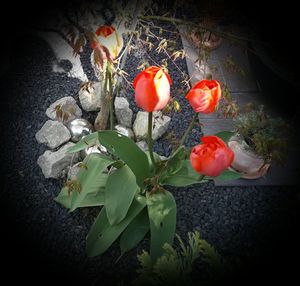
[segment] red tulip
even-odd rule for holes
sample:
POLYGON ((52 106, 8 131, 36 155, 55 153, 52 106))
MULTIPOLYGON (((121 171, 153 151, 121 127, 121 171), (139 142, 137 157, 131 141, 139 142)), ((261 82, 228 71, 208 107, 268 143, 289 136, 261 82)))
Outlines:
POLYGON ((202 143, 194 147, 191 152, 190 157, 191 164, 195 171, 207 176, 214 177, 219 175, 226 169, 230 166, 234 158, 234 153, 219 137, 215 136, 205 136, 201 138, 202 143))
POLYGON ((221 91, 220 84, 215 80, 201 80, 190 90, 186 96, 190 104, 194 110, 195 112, 199 112, 207 114, 208 113, 214 112, 219 101, 221 97, 221 91))
POLYGON ((96 31, 97 36, 101 36, 106 37, 110 35, 115 32, 115 28, 111 26, 103 25, 105 26, 100 26, 96 31))
POLYGON ((146 69, 137 75, 133 82, 134 90, 135 88, 135 100, 138 106, 148 112, 160 110, 164 108, 167 104, 170 98, 170 86, 172 83, 171 79, 168 74, 164 72, 161 68, 155 66, 151 66, 146 69))
MULTIPOLYGON (((119 34, 117 30, 112 26, 111 26, 103 25, 105 26, 100 26, 96 31, 97 38, 101 45, 105 46, 109 51, 112 57, 112 58, 116 58, 120 52, 123 46, 123 38, 119 36, 119 34)), ((91 45, 93 49, 97 47, 97 42, 93 41, 91 45)))

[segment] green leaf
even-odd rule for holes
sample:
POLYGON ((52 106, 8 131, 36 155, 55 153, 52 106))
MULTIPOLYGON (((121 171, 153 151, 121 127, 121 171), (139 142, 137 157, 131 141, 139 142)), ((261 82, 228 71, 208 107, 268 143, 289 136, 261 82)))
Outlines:
POLYGON ((77 143, 73 146, 68 149, 68 153, 74 153, 82 150, 88 147, 89 146, 93 146, 91 145, 97 144, 98 140, 98 132, 94 132, 94 133, 88 135, 83 138, 77 143))
POLYGON ((224 131, 220 132, 214 135, 216 136, 223 140, 227 145, 229 140, 235 133, 234 132, 228 131, 224 131))
POLYGON ((97 192, 101 188, 105 187, 108 175, 102 172, 109 166, 113 161, 104 159, 101 155, 96 153, 92 153, 87 156, 84 161, 86 168, 82 168, 77 174, 77 178, 80 183, 81 187, 80 193, 76 192, 72 192, 71 206, 70 210, 71 212, 80 206, 87 194, 97 192))
POLYGON ((129 167, 135 175, 136 177, 137 184, 143 188, 145 178, 150 177, 150 169, 147 156, 131 139, 114 131, 102 131, 98 133, 99 135, 99 139, 100 143, 104 146, 114 155, 118 157, 124 161, 129 167))
POLYGON ((208 176, 204 177, 207 178, 219 181, 225 181, 236 180, 240 178, 241 178, 241 174, 237 172, 232 171, 227 169, 228 170, 224 170, 219 176, 215 177, 206 177, 208 176))
POLYGON ((147 202, 151 236, 150 251, 151 258, 153 263, 155 262, 157 258, 161 256, 163 252, 163 245, 166 243, 172 244, 174 239, 176 224, 176 204, 175 200, 173 196, 170 192, 166 191, 162 193, 157 193, 152 195, 148 197, 147 202))
POLYGON ((193 184, 206 182, 208 180, 204 180, 204 176, 196 172, 192 167, 189 160, 182 160, 181 167, 175 174, 168 174, 162 177, 162 181, 161 184, 164 185, 168 185, 177 187, 181 187, 193 184))
MULTIPOLYGON (((80 208, 83 207, 88 207, 99 206, 104 205, 104 188, 101 188, 98 192, 87 194, 87 195, 83 200, 78 207, 80 208)), ((68 193, 67 188, 63 188, 59 194, 54 200, 66 208, 69 209, 71 208, 71 196, 68 196, 68 193)))
POLYGON ((105 199, 105 190, 104 188, 102 189, 96 193, 91 193, 86 196, 82 202, 81 201, 80 207, 89 207, 100 206, 104 205, 105 199))
MULTIPOLYGON (((149 166, 151 171, 154 170, 153 167, 152 161, 150 155, 149 151, 145 151, 145 153, 148 159, 149 166)), ((162 160, 160 156, 160 155, 154 152, 153 151, 153 155, 156 163, 161 162, 159 161, 163 161, 162 160)))
POLYGON ((103 207, 91 228, 87 236, 86 252, 89 257, 93 257, 101 254, 105 252, 110 246, 119 236, 133 220, 144 208, 146 206, 146 202, 145 198, 141 196, 137 196, 137 198, 133 200, 133 202, 127 214, 126 218, 122 220, 119 224, 111 226, 108 221, 105 207, 103 207))
POLYGON ((105 199, 105 203, 108 220, 111 225, 117 224, 124 219, 133 200, 136 193, 139 188, 136 182, 135 176, 131 170, 126 164, 121 168, 116 170, 109 176, 106 184, 105 199))
POLYGON ((133 248, 142 240, 149 230, 149 219, 147 209, 144 209, 139 215, 138 214, 134 220, 133 220, 122 234, 120 240, 121 257, 125 252, 126 252, 132 249, 133 248))
POLYGON ((184 157, 185 152, 185 148, 182 146, 177 150, 175 151, 173 155, 169 158, 167 166, 167 172, 172 175, 179 171, 182 167, 182 161, 184 157))

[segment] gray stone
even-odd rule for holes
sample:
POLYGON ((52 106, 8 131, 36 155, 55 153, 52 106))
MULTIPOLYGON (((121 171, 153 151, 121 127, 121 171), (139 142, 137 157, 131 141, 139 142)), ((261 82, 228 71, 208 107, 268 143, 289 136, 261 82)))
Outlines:
POLYGON ((171 117, 163 115, 162 112, 158 111, 160 112, 154 112, 153 115, 154 119, 153 126, 153 137, 152 135, 153 140, 156 140, 162 136, 167 130, 171 120, 171 117))
POLYGON ((63 170, 73 163, 74 163, 78 162, 79 158, 79 157, 78 153, 72 154, 67 153, 67 150, 71 147, 75 145, 74 143, 70 142, 63 146, 57 151, 55 152, 47 150, 38 158, 37 163, 42 170, 43 174, 44 174, 45 178, 59 178, 63 170))
POLYGON ((88 81, 87 77, 83 70, 79 56, 75 57, 74 52, 72 46, 68 44, 66 40, 61 37, 62 36, 55 32, 39 32, 38 35, 44 39, 49 45, 54 54, 56 59, 52 63, 52 68, 53 72, 60 73, 66 73, 69 77, 81 79, 79 80, 83 81, 88 81), (60 64, 67 61, 70 63, 70 68, 66 70, 60 64))
POLYGON ((52 149, 56 148, 66 142, 71 138, 71 135, 68 129, 60 122, 56 121, 48 120, 43 126, 36 134, 35 136, 38 142, 47 144, 48 147, 52 149))
POLYGON ((82 118, 78 118, 80 119, 75 119, 71 121, 67 124, 68 129, 70 130, 71 136, 71 141, 76 143, 77 142, 81 140, 84 137, 92 133, 93 131, 93 125, 89 122, 86 120, 82 118))
POLYGON ((92 153, 105 154, 107 154, 107 149, 103 146, 99 144, 96 144, 96 145, 88 147, 83 150, 80 151, 81 158, 83 159, 87 156, 92 153))
MULTIPOLYGON (((156 140, 162 136, 167 130, 171 119, 169 116, 161 115, 163 114, 159 111, 153 113, 153 123, 152 140, 156 140)), ((139 111, 137 114, 136 119, 133 126, 133 129, 137 140, 143 140, 147 138, 148 126, 148 113, 146 112, 139 111)))
POLYGON ((145 140, 141 140, 143 141, 140 141, 136 143, 140 149, 146 152, 147 150, 148 152, 148 145, 146 141, 145 140))
POLYGON ((133 129, 136 136, 137 140, 142 140, 147 138, 148 118, 148 113, 146 112, 139 111, 136 116, 136 119, 133 125, 133 129))
POLYGON ((129 108, 129 104, 126 98, 120 97, 116 97, 114 102, 115 110, 116 117, 119 123, 120 124, 126 127, 132 128, 132 119, 133 113, 131 109, 129 108))
POLYGON ((85 111, 99 111, 101 106, 101 96, 103 95, 102 90, 102 84, 98 82, 94 82, 92 83, 88 83, 82 87, 79 91, 79 97, 80 103, 82 107, 85 111))
POLYGON ((134 140, 134 134, 132 130, 132 129, 126 127, 121 125, 116 125, 115 128, 116 131, 121 134, 125 136, 129 137, 129 138, 134 140))
POLYGON ((46 114, 50 119, 54 120, 58 120, 58 119, 56 115, 56 111, 55 110, 56 106, 60 105, 63 107, 67 105, 68 105, 67 111, 68 110, 70 110, 70 107, 72 112, 69 117, 64 123, 67 123, 72 120, 76 118, 80 118, 82 116, 82 112, 78 105, 77 105, 75 100, 73 97, 69 96, 68 97, 64 97, 58 100, 51 104, 47 110, 46 109, 46 114))

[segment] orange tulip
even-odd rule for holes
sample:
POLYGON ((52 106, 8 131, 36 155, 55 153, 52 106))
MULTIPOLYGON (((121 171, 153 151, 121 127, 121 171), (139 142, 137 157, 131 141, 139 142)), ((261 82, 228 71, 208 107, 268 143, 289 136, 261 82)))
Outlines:
POLYGON ((219 175, 226 169, 230 166, 233 161, 234 157, 233 151, 229 148, 227 146, 219 137, 215 136, 203 136, 201 140, 202 143, 194 147, 191 152, 190 157, 191 164, 195 171, 204 175, 212 177, 215 177, 219 175))
MULTIPOLYGON (((108 26, 104 25, 105 26, 101 26, 96 30, 96 34, 101 45, 105 46, 109 51, 112 57, 115 58, 117 57, 123 47, 123 38, 119 36, 119 34, 117 30, 112 26, 108 26)), ((97 46, 97 44, 98 43, 94 42, 91 44, 92 48, 98 47, 97 46)))
POLYGON ((167 104, 170 98, 170 86, 172 83, 171 79, 168 74, 164 72, 161 68, 155 66, 151 66, 146 69, 137 75, 133 82, 133 84, 135 91, 135 100, 137 105, 141 108, 148 112, 160 110, 164 108, 167 104))
POLYGON ((220 84, 215 80, 201 80, 190 90, 186 96, 186 98, 189 102, 195 112, 199 112, 207 114, 208 113, 214 112, 221 97, 221 91, 220 84))

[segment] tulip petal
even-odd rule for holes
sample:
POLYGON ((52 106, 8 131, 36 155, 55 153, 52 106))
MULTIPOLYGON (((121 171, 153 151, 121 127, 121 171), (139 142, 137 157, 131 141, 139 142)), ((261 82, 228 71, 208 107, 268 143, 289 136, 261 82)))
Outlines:
POLYGON ((159 100, 158 97, 155 86, 153 81, 149 81, 145 75, 142 75, 137 82, 135 88, 135 100, 137 105, 141 108, 149 112, 153 111, 159 100))
POLYGON ((193 86, 193 88, 187 93, 186 97, 191 105, 195 112, 199 112, 207 114, 213 112, 216 108, 219 101, 221 97, 221 89, 219 83, 215 80, 201 80, 193 86))
POLYGON ((133 84, 135 91, 135 99, 138 106, 149 112, 160 110, 164 108, 168 102, 170 98, 170 82, 166 73, 162 72, 164 71, 158 67, 151 66, 146 69, 137 75, 133 82, 133 84))
POLYGON ((190 159, 192 167, 198 172, 207 176, 214 177, 218 176, 226 169, 230 166, 234 158, 234 153, 221 139, 216 136, 205 136, 201 138, 202 143, 194 147, 191 152, 190 159))
POLYGON ((211 107, 212 98, 210 92, 202 89, 193 89, 189 91, 189 92, 186 96, 195 112, 209 113, 211 110, 210 105, 211 107))
POLYGON ((201 142, 207 144, 212 143, 217 144, 222 147, 227 147, 227 146, 224 141, 220 138, 216 136, 210 135, 212 136, 204 136, 201 138, 201 142))

